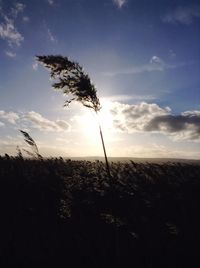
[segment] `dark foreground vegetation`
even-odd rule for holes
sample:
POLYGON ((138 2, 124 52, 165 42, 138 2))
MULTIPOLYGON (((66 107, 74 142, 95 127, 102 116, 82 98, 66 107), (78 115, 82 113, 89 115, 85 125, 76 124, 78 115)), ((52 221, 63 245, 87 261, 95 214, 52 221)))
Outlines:
POLYGON ((108 179, 104 163, 98 161, 94 162, 53 159, 28 160, 21 157, 14 158, 6 156, 0 158, 0 267, 95 267, 197 267, 191 264, 198 259, 200 249, 200 165, 182 163, 141 164, 132 162, 111 164, 112 179, 108 179))

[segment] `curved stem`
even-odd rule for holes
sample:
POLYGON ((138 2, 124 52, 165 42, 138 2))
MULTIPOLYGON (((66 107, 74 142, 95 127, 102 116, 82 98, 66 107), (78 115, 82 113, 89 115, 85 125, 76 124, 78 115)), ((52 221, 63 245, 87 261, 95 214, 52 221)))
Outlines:
POLYGON ((99 127, 100 135, 102 143, 102 147, 103 147, 104 154, 106 165, 108 175, 111 179, 111 177, 110 169, 107 156, 105 146, 103 135, 100 123, 99 122, 99 127))
MULTIPOLYGON (((113 188, 113 184, 112 177, 110 172, 110 168, 106 152, 104 140, 102 130, 101 125, 98 119, 98 122, 100 134, 101 139, 102 143, 106 165, 108 175, 111 180, 111 185, 113 188)), ((119 255, 119 235, 117 226, 117 222, 116 211, 114 211, 114 218, 115 234, 115 257, 116 259, 115 260, 117 265, 117 263, 119 255)), ((98 116, 97 112, 96 115, 98 116)), ((113 193, 114 195, 114 192, 113 193)))
POLYGON ((110 179, 112 178, 111 176, 109 163, 108 160, 106 150, 104 141, 103 134, 99 118, 98 113, 99 112, 95 111, 96 117, 96 119, 98 123, 100 135, 103 149, 105 160, 107 172, 110 179))

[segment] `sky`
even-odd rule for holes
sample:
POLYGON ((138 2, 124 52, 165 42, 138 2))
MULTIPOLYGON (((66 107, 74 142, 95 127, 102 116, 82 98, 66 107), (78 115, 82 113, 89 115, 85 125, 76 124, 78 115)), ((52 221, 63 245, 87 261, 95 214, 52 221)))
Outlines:
POLYGON ((66 56, 80 64, 88 74, 96 88, 102 107, 99 117, 102 127, 108 156, 131 157, 158 157, 194 159, 200 159, 200 6, 199 1, 171 0, 100 0, 21 0, 17 1, 5 0, 0 0, 0 154, 16 155, 18 145, 24 155, 26 149, 31 150, 25 142, 19 130, 27 131, 37 144, 40 152, 43 156, 60 156, 67 157, 102 156, 103 152, 96 119, 91 110, 84 107, 77 103, 72 103, 69 107, 64 109, 63 105, 66 98, 63 94, 52 89, 52 81, 47 70, 36 61, 36 55, 59 55, 66 56))

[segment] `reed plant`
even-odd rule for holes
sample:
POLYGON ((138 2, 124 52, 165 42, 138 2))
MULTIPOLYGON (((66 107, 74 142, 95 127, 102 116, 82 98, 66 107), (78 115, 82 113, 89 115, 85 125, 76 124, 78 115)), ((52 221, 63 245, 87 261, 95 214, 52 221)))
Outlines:
MULTIPOLYGON (((58 55, 49 55, 47 56, 36 56, 37 60, 45 66, 50 71, 50 75, 51 79, 56 79, 56 82, 53 83, 53 88, 57 90, 61 90, 67 97, 67 99, 64 104, 64 107, 68 106, 72 101, 76 101, 80 103, 84 106, 94 111, 98 118, 98 113, 101 109, 100 101, 97 95, 97 91, 94 85, 91 81, 87 73, 84 72, 83 67, 79 65, 79 63, 69 60, 69 58, 58 55)), ((111 180, 111 175, 105 145, 102 129, 100 122, 98 120, 99 131, 101 139, 105 160, 108 176, 111 180)))

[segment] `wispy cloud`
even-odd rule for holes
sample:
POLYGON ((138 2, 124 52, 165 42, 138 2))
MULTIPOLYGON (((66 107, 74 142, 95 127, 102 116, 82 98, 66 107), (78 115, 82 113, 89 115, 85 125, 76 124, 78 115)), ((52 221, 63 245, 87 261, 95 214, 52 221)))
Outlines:
POLYGON ((109 102, 124 102, 133 100, 142 101, 146 100, 150 101, 148 100, 153 100, 157 98, 156 96, 152 95, 141 95, 133 94, 131 95, 113 95, 106 97, 100 98, 100 102, 103 103, 108 101, 109 102))
POLYGON ((189 25, 193 23, 195 18, 200 18, 200 5, 196 6, 184 6, 186 7, 180 6, 178 7, 174 10, 165 14, 162 18, 162 20, 164 23, 177 24, 177 23, 185 25, 189 25))
POLYGON ((23 12, 24 8, 25 10, 25 5, 21 3, 16 3, 12 8, 11 6, 11 11, 7 14, 4 13, 2 9, 0 9, 0 16, 1 16, 3 21, 0 24, 0 38, 8 42, 9 46, 11 47, 14 45, 20 46, 21 42, 25 39, 24 38, 20 32, 18 30, 15 25, 16 18, 17 18, 19 13, 23 12))
POLYGON ((34 62, 32 65, 33 70, 36 71, 37 71, 38 67, 38 62, 34 62))
POLYGON ((7 112, 2 110, 0 110, 0 119, 3 119, 7 121, 12 124, 16 124, 17 120, 19 119, 19 115, 16 113, 11 111, 7 112))
POLYGON ((44 31, 46 34, 46 36, 48 39, 49 40, 53 43, 57 42, 57 40, 55 36, 52 32, 48 26, 47 22, 45 21, 47 20, 43 20, 43 23, 44 31))
POLYGON ((122 8, 127 2, 127 0, 113 0, 114 3, 118 8, 122 8))
POLYGON ((115 128, 123 132, 127 132, 129 133, 141 131, 142 132, 159 132, 168 136, 175 140, 184 140, 200 142, 200 111, 190 111, 184 112, 179 115, 173 115, 170 108, 168 107, 163 108, 154 103, 150 104, 143 102, 136 105, 132 105, 120 103, 115 103, 111 111, 113 115, 114 119, 114 124, 115 128))
POLYGON ((26 4, 19 3, 19 2, 15 4, 14 7, 11 8, 11 13, 12 17, 16 18, 20 12, 23 12, 26 6, 24 5, 26 4))
POLYGON ((47 30, 48 36, 51 42, 56 42, 57 40, 53 34, 52 33, 50 29, 48 27, 47 30))
POLYGON ((13 58, 17 57, 16 56, 16 53, 15 53, 11 51, 5 51, 5 53, 8 57, 13 58))
POLYGON ((8 42, 9 46, 12 46, 14 44, 18 46, 20 46, 21 42, 25 39, 24 38, 18 31, 14 24, 13 20, 7 19, 6 22, 0 24, 0 37, 8 42))
POLYGON ((170 59, 174 59, 176 57, 176 53, 172 50, 169 50, 169 57, 170 59))
POLYGON ((122 69, 117 71, 105 72, 104 75, 109 76, 114 76, 122 74, 137 74, 147 72, 159 71, 163 71, 167 69, 173 69, 184 66, 187 64, 185 63, 169 64, 167 63, 159 57, 155 55, 150 58, 149 63, 132 67, 126 69, 122 69))

